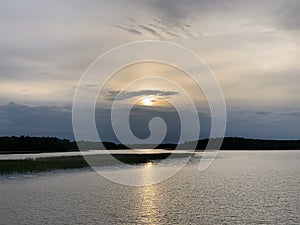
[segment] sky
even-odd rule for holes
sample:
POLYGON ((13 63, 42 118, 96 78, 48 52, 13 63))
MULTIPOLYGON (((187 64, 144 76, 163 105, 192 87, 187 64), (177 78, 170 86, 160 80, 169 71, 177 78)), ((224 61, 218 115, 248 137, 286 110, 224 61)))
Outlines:
MULTIPOLYGON (((251 1, 223 0, 138 0, 92 1, 66 0, 40 1, 34 0, 20 1, 0 1, 0 136, 18 135, 53 136, 73 139, 72 122, 72 103, 76 89, 81 77, 91 63, 98 57, 116 46, 130 42, 146 40, 159 40, 173 42, 192 50, 205 61, 216 77, 224 94, 227 110, 227 123, 226 136, 233 136, 275 139, 300 139, 300 100, 299 96, 300 78, 300 0, 257 0, 251 1)), ((144 138, 150 134, 146 124, 154 115, 164 117, 169 129, 165 141, 174 143, 178 139, 180 127, 178 114, 168 102, 171 98, 178 104, 185 104, 180 90, 157 81, 151 81, 144 85, 137 85, 130 90, 122 91, 128 79, 139 79, 145 71, 152 73, 163 73, 169 79, 180 84, 195 102, 199 114, 201 129, 201 137, 208 137, 210 129, 210 121, 209 108, 205 96, 182 71, 161 64, 146 63, 127 67, 117 72, 112 79, 108 81, 98 101, 96 117, 99 134, 104 140, 117 141, 110 123, 110 108, 118 94, 120 103, 124 104, 135 97, 140 98, 133 109, 130 122, 134 135, 144 138)))

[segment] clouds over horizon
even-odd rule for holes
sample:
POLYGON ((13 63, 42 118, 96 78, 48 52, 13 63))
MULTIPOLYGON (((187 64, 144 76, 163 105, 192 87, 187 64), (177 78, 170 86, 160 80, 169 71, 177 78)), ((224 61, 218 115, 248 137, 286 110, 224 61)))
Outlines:
MULTIPOLYGON (((8 136, 13 135, 18 136, 22 135, 41 136, 56 136, 62 138, 66 138, 73 139, 72 120, 72 113, 70 107, 56 107, 42 106, 36 107, 19 104, 13 102, 0 105, 0 136, 8 136)), ((226 136, 233 136, 270 139, 299 139, 300 130, 299 126, 293 126, 300 123, 300 111, 255 111, 240 109, 236 109, 228 111, 228 120, 226 136)), ((161 117, 167 123, 168 132, 164 142, 176 142, 180 134, 180 121, 177 112, 173 109, 162 111, 158 108, 148 108, 136 106, 132 110, 130 117, 130 125, 133 132, 138 138, 147 138, 150 134, 148 128, 148 124, 151 118, 156 117, 161 117)), ((97 108, 96 113, 96 122, 99 134, 102 140, 118 142, 110 123, 110 110, 97 108)), ((204 138, 208 137, 210 129, 210 117, 208 113, 199 113, 201 134, 200 132, 200 138, 204 138)))
MULTIPOLYGON (((1 29, 0 46, 0 108, 1 134, 21 133, 40 134, 47 133, 68 136, 71 130, 70 117, 70 108, 77 85, 82 75, 87 68, 98 56, 119 45, 129 42, 149 39, 171 41, 190 49, 201 57, 209 66, 215 74, 223 91, 230 115, 231 127, 229 133, 233 135, 240 135, 270 137, 296 137, 300 101, 298 94, 300 79, 300 13, 300 2, 296 0, 228 1, 185 0, 113 1, 86 1, 77 0, 70 2, 65 0, 44 2, 30 0, 23 3, 3 0, 0 4, 0 25, 1 29), (63 124, 65 128, 59 131, 56 124, 63 124), (25 129, 31 126, 35 129, 25 129), (67 111, 60 110, 67 107, 67 111), (32 117, 42 121, 35 121, 32 117)), ((121 93, 121 100, 151 94, 167 98, 179 96, 174 92, 169 92, 160 88, 158 92, 136 91, 121 93)), ((122 76, 118 81, 118 87, 110 87, 110 90, 122 90, 126 76, 122 76)), ((116 96, 117 92, 111 92, 106 96, 111 102, 116 96)), ((191 98, 195 99, 200 95, 190 87, 191 98)), ((141 68, 138 72, 146 71, 150 68, 141 68)), ((168 75, 176 77, 175 72, 168 75)), ((134 74, 132 69, 129 77, 134 74)))

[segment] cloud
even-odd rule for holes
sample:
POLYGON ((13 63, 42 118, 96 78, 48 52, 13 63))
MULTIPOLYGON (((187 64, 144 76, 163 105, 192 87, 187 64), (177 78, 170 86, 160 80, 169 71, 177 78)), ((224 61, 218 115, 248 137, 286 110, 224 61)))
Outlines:
POLYGON ((300 1, 298 0, 294 0, 284 3, 282 7, 275 11, 275 15, 277 19, 277 22, 280 27, 285 29, 288 30, 299 30, 300 28, 300 1))
MULTIPOLYGON (((167 133, 165 138, 163 142, 171 142, 175 143, 179 140, 181 124, 178 115, 176 111, 172 109, 166 111, 162 111, 156 108, 147 109, 143 107, 135 106, 131 111, 129 121, 130 127, 134 135, 138 138, 143 139, 147 138, 150 134, 149 125, 148 125, 150 120, 155 117, 159 117, 163 119, 167 126, 167 133)), ((96 114, 96 120, 98 132, 102 140, 109 140, 119 142, 115 135, 114 130, 110 122, 111 121, 110 110, 97 109, 96 114)))
MULTIPOLYGON (((72 120, 71 107, 31 106, 12 102, 0 105, 0 136, 15 135, 50 136, 54 136, 73 139, 72 120)), ((300 127, 294 125, 300 123, 300 111, 294 110, 287 111, 262 109, 258 111, 242 109, 230 109, 228 112, 228 119, 226 136, 239 136, 261 138, 276 138, 287 139, 292 138, 299 139, 300 127)), ((132 130, 135 135, 140 138, 147 138, 150 134, 148 125, 151 118, 160 117, 167 123, 168 132, 164 142, 175 142, 179 139, 181 123, 178 114, 174 108, 162 109, 158 107, 154 107, 148 108, 135 105, 131 111, 130 116, 129 123, 132 130)), ((108 109, 96 108, 96 121, 98 132, 102 140, 118 142, 111 124, 111 111, 108 109)), ((211 126, 210 116, 208 112, 199 112, 200 128, 200 138, 208 137, 211 126)), ((187 140, 190 134, 183 134, 187 140)), ((194 121, 181 121, 188 124, 194 121)))
MULTIPOLYGON (((72 118, 71 107, 29 106, 12 102, 6 104, 0 105, 0 136, 8 136, 13 135, 18 136, 22 135, 41 136, 56 136, 56 137, 73 139, 72 118)), ((149 109, 135 105, 130 114, 129 123, 134 135, 140 138, 147 138, 150 134, 148 123, 153 117, 161 117, 166 123, 168 130, 164 142, 177 142, 180 134, 180 127, 181 125, 178 114, 174 108, 170 108, 166 110, 162 110, 156 106, 149 109)), ((111 111, 108 109, 96 108, 96 124, 101 140, 108 141, 118 142, 111 124, 111 111)), ((205 114, 200 114, 204 121, 201 125, 201 133, 204 137, 209 131, 209 120, 205 114)), ((185 134, 187 140, 190 134, 185 134)), ((189 123, 189 121, 184 122, 189 123)))
POLYGON ((71 118, 71 110, 67 108, 59 107, 41 106, 37 107, 24 105, 11 102, 6 104, 0 105, 0 136, 13 135, 21 135, 44 136, 55 136, 63 138, 68 138, 73 139, 72 127, 71 118))
MULTIPOLYGON (((182 34, 175 33, 177 32, 172 30, 174 29, 168 28, 167 27, 163 25, 158 22, 156 23, 149 23, 148 25, 152 27, 154 29, 156 29, 156 32, 160 32, 158 30, 162 31, 164 34, 169 35, 176 38, 181 38, 180 34, 181 35, 182 34)), ((166 36, 162 34, 161 34, 161 36, 166 36)))
POLYGON ((118 25, 112 25, 114 26, 121 29, 126 31, 132 34, 140 35, 144 34, 143 33, 135 29, 131 28, 118 25))
POLYGON ((197 33, 192 31, 193 27, 189 24, 184 24, 170 25, 168 21, 165 19, 157 17, 156 17, 144 23, 139 23, 134 19, 127 21, 122 25, 113 25, 113 26, 122 30, 124 30, 131 34, 138 35, 138 36, 150 34, 157 38, 166 40, 171 39, 181 39, 185 37, 193 38, 198 37, 204 35, 200 35, 197 33))
MULTIPOLYGON (((179 115, 173 106, 171 107, 163 109, 159 107, 153 107, 149 108, 136 105, 130 110, 129 124, 132 131, 135 136, 141 139, 148 138, 150 134, 149 125, 150 120, 155 117, 159 117, 163 119, 166 124, 167 128, 167 132, 165 137, 163 141, 165 143, 177 143, 181 134, 181 126, 183 122, 188 127, 193 126, 194 121, 189 120, 185 121, 180 121, 179 115)), ((110 110, 105 110, 101 108, 97 108, 96 115, 96 121, 99 132, 101 139, 108 140, 117 140, 110 122, 111 121, 110 110)), ((205 113, 199 113, 200 123, 201 124, 200 137, 208 137, 210 130, 210 116, 205 113)), ((189 133, 184 133, 186 134, 182 134, 183 140, 190 140, 193 135, 189 133)), ((124 112, 125 116, 127 114, 124 112)))
POLYGON ((149 32, 153 35, 158 37, 162 37, 161 36, 156 30, 149 27, 145 25, 139 25, 139 27, 149 32))
POLYGON ((298 124, 300 123, 300 111, 284 111, 280 109, 267 110, 261 110, 257 111, 252 109, 233 109, 231 108, 228 113, 226 136, 237 136, 258 138, 281 139, 299 139, 300 130, 300 126, 294 126, 295 123, 298 124))
POLYGON ((264 111, 259 111, 255 113, 258 115, 266 115, 270 114, 270 112, 264 111))
POLYGON ((204 0, 163 0, 165 1, 157 0, 153 0, 148 3, 153 7, 155 11, 159 12, 160 16, 166 19, 166 21, 169 25, 173 25, 178 26, 178 24, 182 24, 187 22, 187 20, 195 19, 199 14, 208 13, 208 14, 217 11, 226 11, 230 9, 230 5, 231 1, 227 1, 211 0, 210 1, 204 0))
POLYGON ((255 113, 258 115, 269 115, 275 117, 281 118, 289 116, 287 117, 300 117, 300 111, 259 111, 255 113))
POLYGON ((178 95, 179 93, 180 92, 172 91, 153 90, 148 90, 130 91, 131 92, 125 91, 112 90, 107 92, 105 99, 108 100, 113 101, 118 95, 118 100, 122 100, 129 99, 134 97, 143 96, 147 96, 152 95, 167 98, 165 97, 170 97, 174 95, 178 95))

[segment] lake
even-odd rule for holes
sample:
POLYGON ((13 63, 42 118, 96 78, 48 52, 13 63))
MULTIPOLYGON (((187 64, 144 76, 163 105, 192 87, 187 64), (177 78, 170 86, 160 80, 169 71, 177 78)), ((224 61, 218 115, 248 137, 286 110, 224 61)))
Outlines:
MULTIPOLYGON (((221 151, 211 166, 204 172, 198 172, 199 158, 193 158, 190 163, 174 176, 161 183, 153 185, 138 187, 123 186, 107 180, 90 169, 78 169, 34 174, 20 175, 16 174, 0 178, 0 224, 300 224, 300 151, 221 151)), ((146 176, 153 171, 157 173, 163 172, 166 168, 158 163, 153 163, 150 167, 146 165, 138 170, 146 176)), ((103 168, 108 171, 120 170, 112 166, 103 168)), ((176 165, 176 159, 172 159, 172 163, 176 165)))

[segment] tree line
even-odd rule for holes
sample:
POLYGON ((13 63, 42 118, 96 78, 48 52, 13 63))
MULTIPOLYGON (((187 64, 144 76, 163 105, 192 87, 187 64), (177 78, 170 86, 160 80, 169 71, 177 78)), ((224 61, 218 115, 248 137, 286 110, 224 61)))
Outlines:
MULTIPOLYGON (((110 142, 105 142, 101 143, 95 142, 83 141, 77 142, 66 139, 60 139, 56 137, 35 137, 23 136, 17 137, 15 136, 7 137, 0 137, 0 153, 4 154, 7 153, 29 153, 52 152, 78 151, 78 146, 82 149, 92 150, 99 149, 103 149, 103 145, 107 149, 117 149, 140 148, 151 148, 152 146, 146 144, 142 145, 135 145, 127 146, 110 142)), ((251 139, 236 137, 225 137, 223 141, 221 149, 226 150, 271 150, 300 149, 300 140, 273 140, 251 139)), ((209 139, 203 139, 201 140, 188 142, 177 145, 172 143, 166 144, 160 144, 155 148, 160 149, 174 149, 177 147, 181 149, 188 149, 196 147, 196 149, 201 150, 205 149, 209 139)), ((212 139, 212 144, 215 141, 221 141, 217 139, 212 139)))

